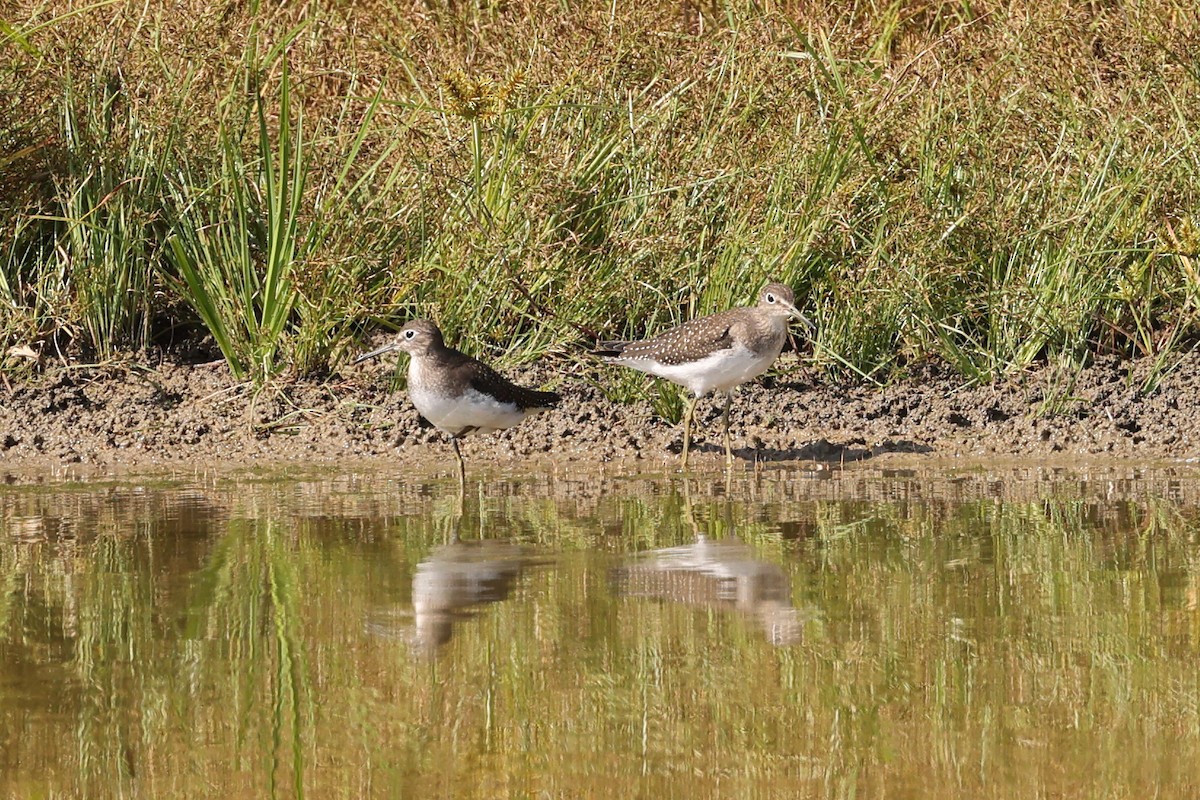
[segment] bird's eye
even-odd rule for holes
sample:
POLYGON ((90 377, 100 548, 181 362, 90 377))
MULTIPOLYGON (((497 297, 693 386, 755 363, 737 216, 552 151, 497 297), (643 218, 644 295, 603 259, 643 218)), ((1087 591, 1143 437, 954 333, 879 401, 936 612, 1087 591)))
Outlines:
POLYGON ((405 338, 410 340, 414 338, 415 334, 415 331, 410 329, 410 330, 405 331, 405 338))
POLYGON ((772 294, 768 293, 766 296, 766 302, 773 305, 776 301, 776 297, 772 294))

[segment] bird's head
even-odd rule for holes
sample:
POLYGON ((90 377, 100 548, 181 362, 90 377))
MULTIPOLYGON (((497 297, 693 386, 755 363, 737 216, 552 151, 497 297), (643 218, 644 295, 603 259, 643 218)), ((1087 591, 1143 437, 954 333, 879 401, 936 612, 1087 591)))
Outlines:
POLYGON ((397 350, 405 352, 412 356, 420 356, 428 352, 432 349, 444 346, 443 336, 436 324, 429 320, 419 319, 407 323, 398 333, 392 342, 358 357, 353 363, 358 363, 397 350))
POLYGON ((794 318, 800 320, 811 329, 815 329, 815 325, 794 306, 794 294, 790 286, 777 282, 769 282, 760 291, 758 303, 759 308, 763 309, 773 316, 781 318, 794 318))

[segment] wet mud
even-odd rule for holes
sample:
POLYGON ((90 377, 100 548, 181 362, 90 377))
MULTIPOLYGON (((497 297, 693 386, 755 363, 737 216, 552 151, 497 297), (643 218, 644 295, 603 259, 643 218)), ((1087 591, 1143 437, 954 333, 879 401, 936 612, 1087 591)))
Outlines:
MULTIPOLYGON (((730 422, 736 456, 744 463, 787 461, 842 463, 890 459, 919 460, 1019 458, 1064 461, 1096 457, 1157 461, 1200 460, 1200 356, 1190 354, 1149 394, 1138 391, 1153 366, 1148 362, 1103 358, 1070 380, 1049 367, 988 386, 965 386, 961 377, 936 368, 884 387, 861 383, 829 384, 788 353, 770 374, 736 392, 730 422)), ((0 387, 0 464, 11 467, 71 464, 146 466, 154 464, 292 462, 327 463, 381 459, 421 462, 453 457, 446 437, 420 419, 393 375, 392 363, 365 362, 318 381, 276 382, 257 391, 231 377, 223 363, 146 367, 132 363, 95 367, 54 367, 28 378, 9 377, 0 387)), ((561 362, 504 371, 515 381, 560 391, 564 401, 558 410, 530 418, 512 430, 464 439, 462 450, 469 463, 552 459, 569 462, 601 462, 630 459, 667 463, 676 460, 682 438, 679 427, 656 413, 650 401, 616 404, 601 389, 607 371, 619 368, 591 362, 561 362)), ((696 466, 721 464, 721 397, 708 397, 697 411, 696 466)))

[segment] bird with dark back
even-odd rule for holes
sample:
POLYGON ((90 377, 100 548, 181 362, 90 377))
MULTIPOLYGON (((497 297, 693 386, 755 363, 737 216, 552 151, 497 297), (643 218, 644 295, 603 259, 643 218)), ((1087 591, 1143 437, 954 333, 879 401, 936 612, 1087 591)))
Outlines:
POLYGON ((410 357, 407 373, 408 395, 421 416, 450 437, 457 458, 460 484, 465 482, 465 464, 457 441, 470 433, 489 433, 517 425, 529 415, 552 409, 562 400, 557 393, 526 388, 513 384, 486 364, 446 345, 441 331, 434 322, 422 319, 408 322, 391 343, 358 357, 354 364, 397 350, 407 353, 410 357))

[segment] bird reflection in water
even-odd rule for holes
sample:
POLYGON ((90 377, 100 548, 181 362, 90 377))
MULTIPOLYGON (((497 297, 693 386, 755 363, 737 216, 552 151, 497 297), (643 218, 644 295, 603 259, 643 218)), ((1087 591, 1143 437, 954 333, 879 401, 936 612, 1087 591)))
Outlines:
POLYGON ((760 626, 770 644, 781 646, 800 642, 805 618, 792 604, 790 578, 779 565, 756 557, 753 550, 733 533, 729 503, 725 501, 726 530, 730 534, 714 540, 702 532, 692 516, 690 498, 685 501, 685 513, 697 537, 693 544, 652 550, 639 555, 633 563, 614 569, 610 576, 612 590, 619 596, 656 599, 697 607, 735 611, 760 626))
POLYGON ((512 542, 486 539, 463 541, 457 536, 460 519, 455 521, 454 532, 449 542, 431 551, 417 566, 412 579, 412 611, 379 613, 367 626, 370 633, 405 640, 416 654, 433 655, 451 640, 456 624, 472 618, 481 612, 484 606, 506 600, 523 570, 539 563, 529 548, 512 542), (411 616, 412 626, 405 624, 411 616))

